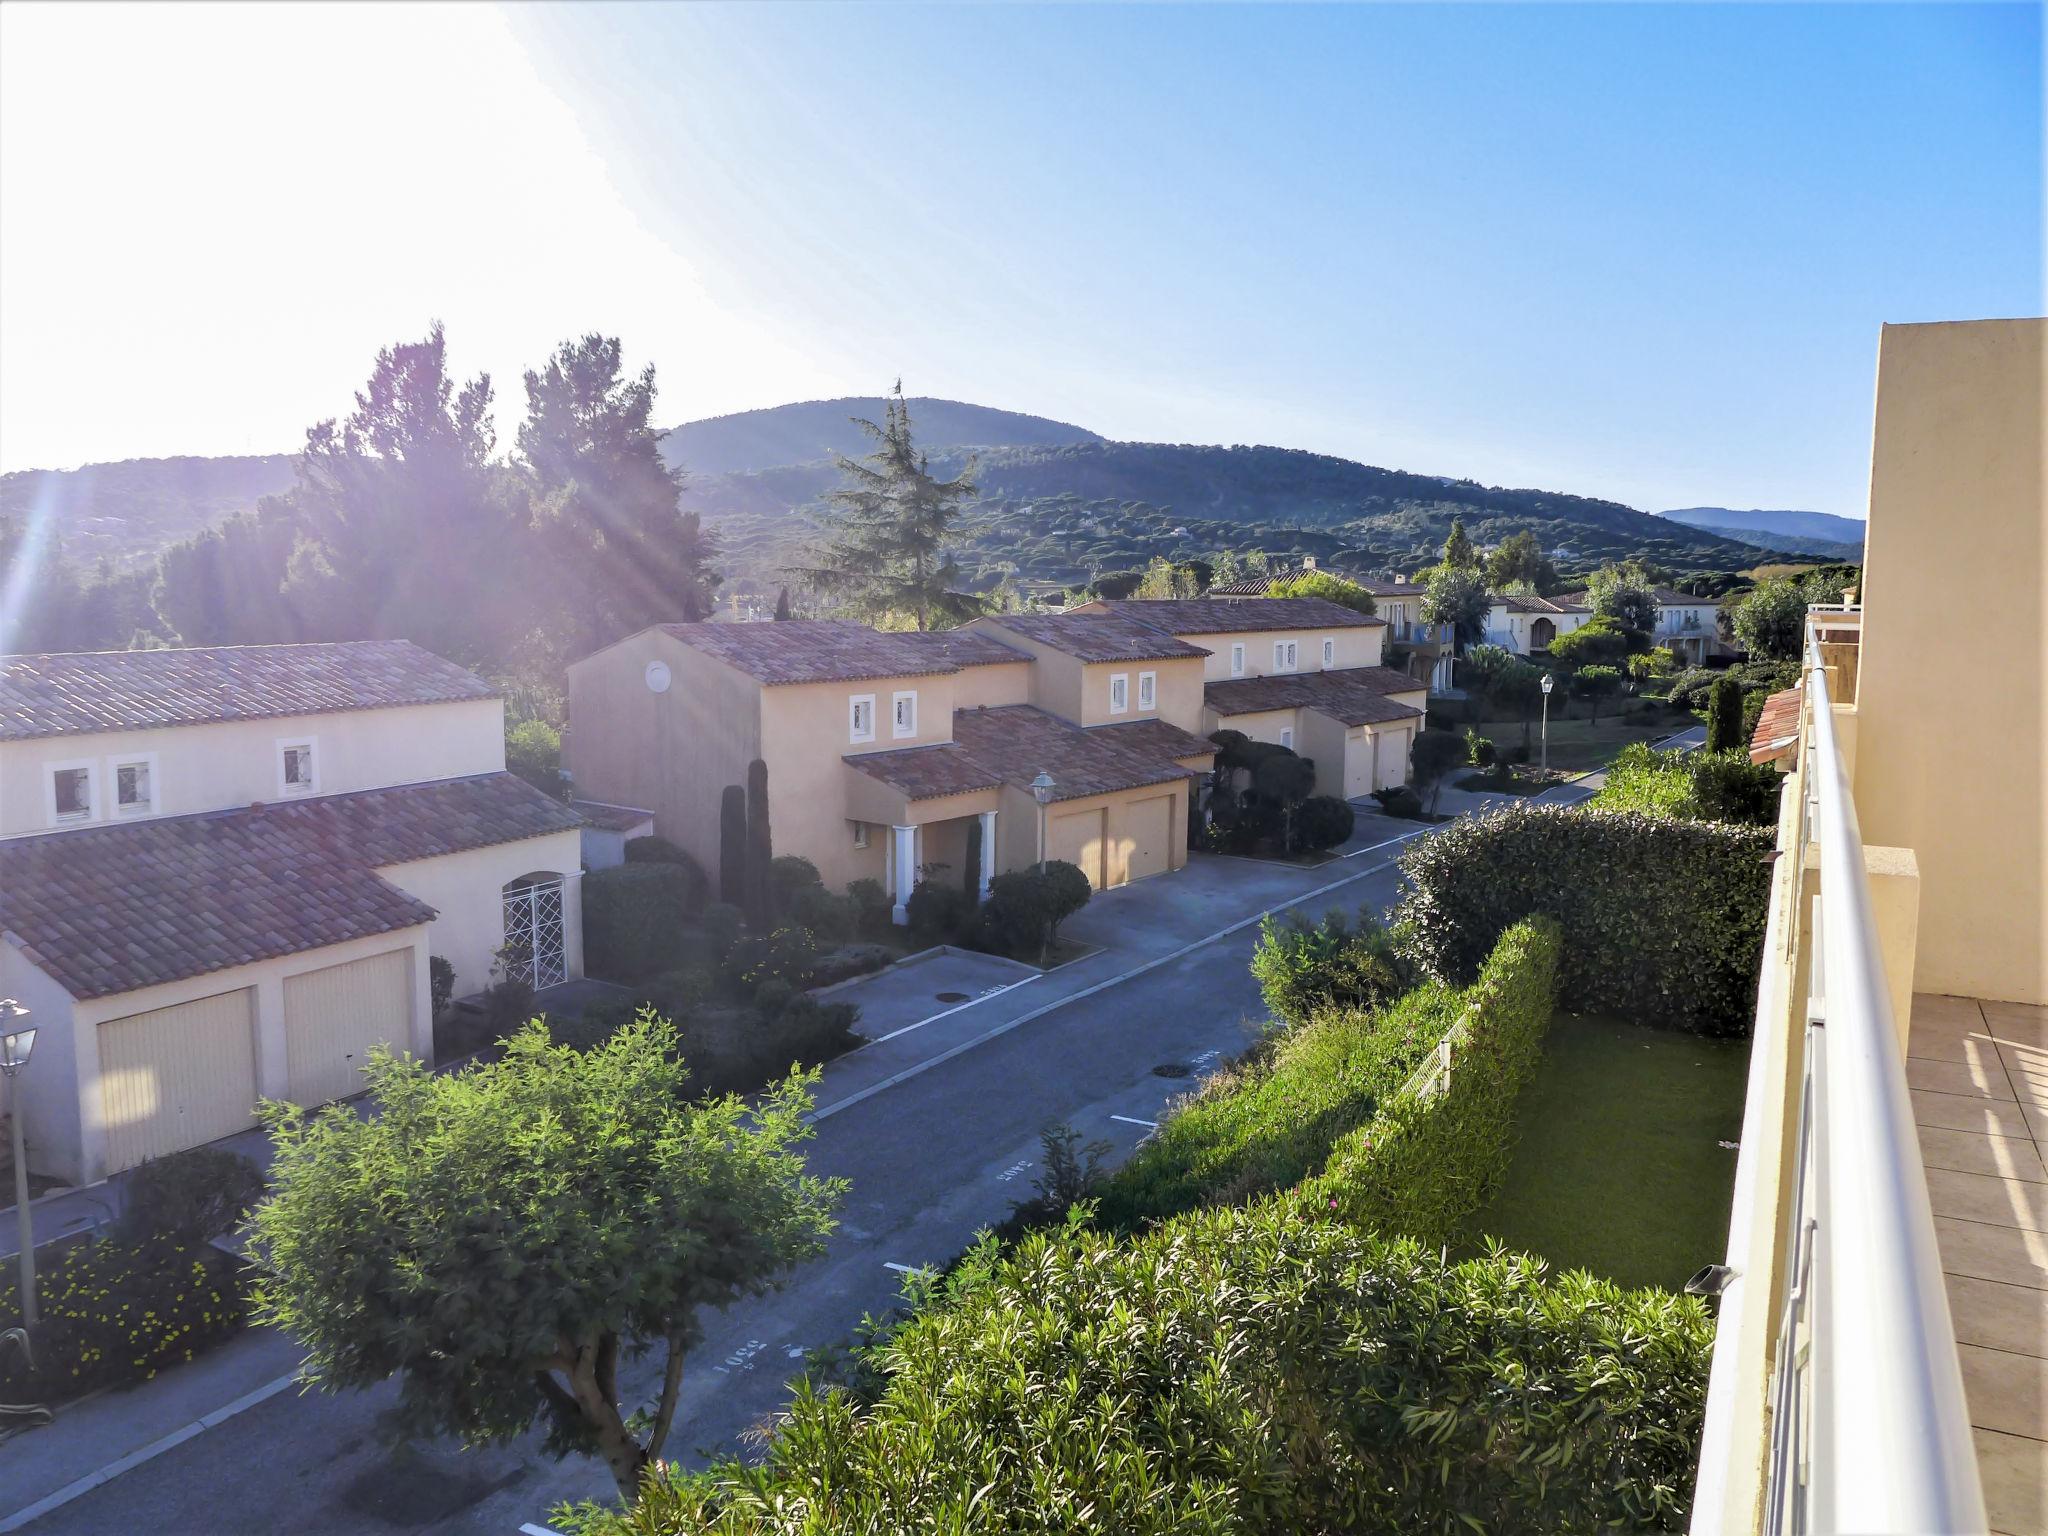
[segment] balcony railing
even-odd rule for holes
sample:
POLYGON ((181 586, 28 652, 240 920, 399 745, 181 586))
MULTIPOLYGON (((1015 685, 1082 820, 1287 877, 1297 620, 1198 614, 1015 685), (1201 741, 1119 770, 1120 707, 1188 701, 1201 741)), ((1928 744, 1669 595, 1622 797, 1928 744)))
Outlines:
POLYGON ((1821 631, 1845 627, 1836 614, 1809 622, 1799 763, 1783 810, 1730 1239, 1691 1530, 1695 1536, 1759 1532, 1982 1532, 1986 1526, 1980 1481, 1896 1020, 1879 945, 1857 815, 1837 734, 1821 631))

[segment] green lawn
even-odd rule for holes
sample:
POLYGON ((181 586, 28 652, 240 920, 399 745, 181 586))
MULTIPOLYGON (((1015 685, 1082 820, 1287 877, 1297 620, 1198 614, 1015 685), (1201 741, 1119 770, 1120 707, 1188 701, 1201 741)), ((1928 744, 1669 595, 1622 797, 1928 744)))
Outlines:
POLYGON ((1714 1040, 1605 1019, 1558 1015, 1546 1044, 1544 1061, 1518 1106, 1519 1144, 1499 1198, 1468 1225, 1475 1241, 1481 1233, 1544 1257, 1557 1269, 1582 1268, 1627 1286, 1657 1285, 1676 1290, 1698 1267, 1724 1257, 1736 1152, 1720 1144, 1739 1139, 1749 1042, 1714 1040))
MULTIPOLYGON (((1687 729, 1692 722, 1689 716, 1682 720, 1669 711, 1660 710, 1653 716, 1627 717, 1604 709, 1597 725, 1582 717, 1560 719, 1554 710, 1549 723, 1549 764, 1552 769, 1576 773, 1605 766, 1627 745, 1639 741, 1653 742, 1687 729)), ((1475 728, 1502 748, 1518 746, 1523 740, 1523 726, 1520 720, 1481 720, 1475 728)), ((1537 762, 1542 753, 1540 725, 1530 729, 1531 763, 1537 762)), ((1464 723, 1458 715, 1451 716, 1462 732, 1464 723)))

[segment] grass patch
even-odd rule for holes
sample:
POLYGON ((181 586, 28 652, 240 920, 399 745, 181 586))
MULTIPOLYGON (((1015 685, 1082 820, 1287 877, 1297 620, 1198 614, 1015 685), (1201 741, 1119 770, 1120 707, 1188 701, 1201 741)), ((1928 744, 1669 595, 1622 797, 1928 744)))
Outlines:
POLYGON ((1739 1139, 1750 1042, 1705 1038, 1602 1018, 1559 1014, 1548 1037, 1544 1058, 1519 1107, 1520 1142, 1498 1198, 1468 1222, 1468 1235, 1475 1246, 1482 1233, 1545 1258, 1558 1268, 1582 1268, 1627 1287, 1654 1285, 1676 1290, 1701 1265, 1719 1260, 1725 1249, 1736 1152, 1720 1143, 1739 1139))
MULTIPOLYGON (((1627 744, 1659 741, 1696 723, 1690 715, 1660 707, 1656 712, 1625 716, 1604 710, 1597 724, 1585 718, 1561 718, 1554 707, 1550 718, 1548 760, 1552 771, 1582 772, 1606 766, 1627 744)), ((1521 745, 1523 724, 1518 720, 1485 720, 1472 727, 1502 748, 1521 745)), ((1540 731, 1530 734, 1532 764, 1542 752, 1540 731)))

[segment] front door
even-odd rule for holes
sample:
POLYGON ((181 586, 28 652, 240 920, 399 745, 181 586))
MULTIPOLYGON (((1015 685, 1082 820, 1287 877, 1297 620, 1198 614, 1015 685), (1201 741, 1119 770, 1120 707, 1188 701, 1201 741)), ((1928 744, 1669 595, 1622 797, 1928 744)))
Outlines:
POLYGON ((566 981, 566 950, 563 913, 563 881, 558 877, 506 889, 503 893, 506 974, 511 979, 526 982, 538 990, 566 981))

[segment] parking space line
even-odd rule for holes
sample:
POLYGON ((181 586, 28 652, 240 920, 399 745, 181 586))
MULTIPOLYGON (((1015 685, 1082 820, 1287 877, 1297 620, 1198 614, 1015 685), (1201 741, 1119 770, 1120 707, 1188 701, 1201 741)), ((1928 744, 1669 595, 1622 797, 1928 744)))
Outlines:
POLYGON ((1125 1123, 1157 1129, 1159 1122, 1152 1120, 1144 1119, 1116 1114, 1112 1114, 1107 1118, 1125 1123))
POLYGON ((947 1008, 926 1018, 869 1040, 866 1044, 877 1045, 889 1041, 1034 981, 1043 979, 1043 972, 992 989, 966 1001, 947 1008))

